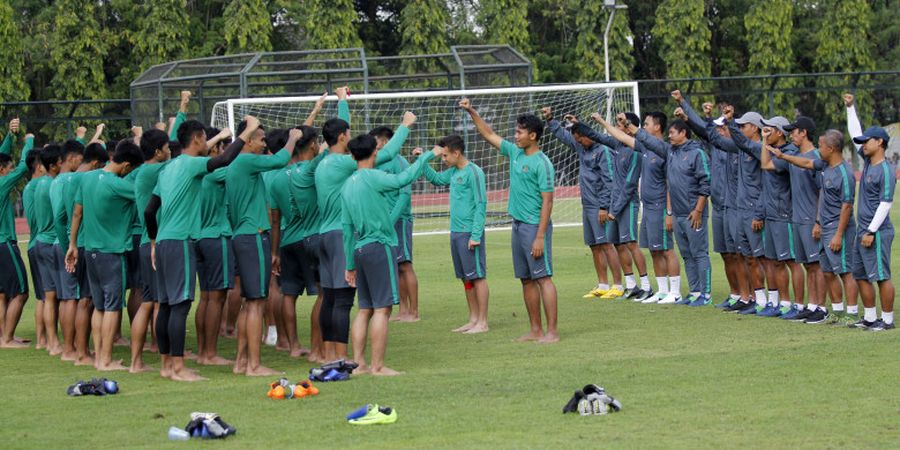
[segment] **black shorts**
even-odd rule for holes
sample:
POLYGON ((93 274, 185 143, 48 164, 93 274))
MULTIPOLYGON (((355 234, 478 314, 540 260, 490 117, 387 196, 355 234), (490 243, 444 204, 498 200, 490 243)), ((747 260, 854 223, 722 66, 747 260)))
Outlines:
POLYGON ((348 288, 349 286, 346 281, 345 276, 346 261, 343 243, 343 234, 341 230, 333 230, 319 235, 319 241, 318 248, 320 281, 321 287, 333 289, 348 288))
POLYGON ((241 293, 246 300, 267 299, 272 267, 271 244, 268 231, 259 234, 245 235, 237 235, 232 238, 233 248, 237 265, 237 274, 241 279, 241 293))
POLYGON ((84 248, 78 248, 78 259, 77 259, 74 273, 70 273, 66 270, 65 263, 65 258, 67 249, 63 249, 60 245, 54 245, 57 255, 57 260, 59 264, 58 275, 59 284, 57 287, 57 297, 59 301, 74 300, 78 300, 82 298, 90 298, 92 294, 90 290, 88 278, 86 274, 85 260, 84 259, 85 252, 84 248))
POLYGON ((486 278, 486 258, 485 256, 486 238, 483 233, 480 245, 470 250, 468 244, 472 233, 455 232, 451 232, 451 255, 456 276, 459 280, 468 281, 486 278))
POLYGON ((227 290, 234 287, 234 277, 235 257, 231 237, 224 237, 200 239, 196 243, 197 267, 200 290, 204 292, 222 290, 227 290))
POLYGON ((29 270, 31 275, 33 288, 35 297, 38 300, 44 300, 44 290, 41 279, 37 261, 38 261, 38 255, 36 249, 33 247, 27 250, 27 252, 29 263, 29 270))
POLYGON ((391 307, 399 303, 399 285, 397 277, 397 265, 394 261, 394 253, 391 247, 385 244, 374 242, 355 250, 353 255, 356 267, 357 276, 356 280, 359 309, 374 309, 391 307))
POLYGON ((317 285, 319 281, 317 247, 318 235, 313 235, 297 242, 281 247, 280 252, 281 263, 280 286, 283 294, 289 296, 301 296, 305 291, 307 295, 314 295, 318 294, 317 285))
POLYGON ((106 312, 121 311, 125 304, 127 284, 127 265, 125 253, 106 253, 88 250, 85 255, 86 270, 92 292, 92 299, 95 310, 106 312))
POLYGON ((413 242, 413 221, 405 219, 400 219, 395 222, 394 226, 398 244, 393 249, 397 263, 401 263, 412 262, 413 256, 412 250, 413 242))
POLYGON ((184 301, 193 301, 195 293, 197 264, 194 241, 189 240, 163 240, 156 243, 156 261, 158 281, 158 301, 162 304, 176 305, 184 301))
POLYGON ((28 293, 28 285, 26 274, 25 266, 20 254, 18 246, 15 241, 8 241, 0 245, 0 293, 4 294, 8 300, 19 295, 28 293))
POLYGON ((37 256, 37 264, 41 279, 44 292, 56 292, 59 285, 59 266, 57 254, 54 245, 45 243, 39 241, 35 243, 34 249, 37 256))
POLYGON ((125 252, 127 267, 128 265, 127 278, 127 288, 130 289, 142 288, 142 282, 140 262, 140 247, 142 235, 140 234, 132 234, 132 250, 125 252))
POLYGON ((159 296, 159 285, 158 272, 153 269, 152 265, 150 244, 146 243, 139 246, 140 269, 142 293, 142 302, 158 302, 159 296))

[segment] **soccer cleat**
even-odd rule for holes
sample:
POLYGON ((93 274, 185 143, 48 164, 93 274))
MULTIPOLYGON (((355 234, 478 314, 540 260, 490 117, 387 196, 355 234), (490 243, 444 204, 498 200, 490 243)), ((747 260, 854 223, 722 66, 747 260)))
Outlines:
POLYGON ((653 301, 647 303, 658 303, 662 300, 668 295, 666 294, 662 294, 657 292, 653 294, 653 295, 649 298, 654 300, 653 301))
POLYGON ((751 303, 747 303, 743 301, 737 301, 732 305, 724 309, 724 312, 728 313, 732 313, 740 311, 748 307, 754 305, 751 303))
POLYGON ((881 319, 877 319, 871 326, 867 328, 868 331, 877 332, 894 329, 895 327, 894 323, 887 324, 881 319))
POLYGON ((335 369, 331 369, 323 376, 321 381, 326 382, 339 381, 343 381, 349 379, 350 375, 346 372, 335 369))
POLYGON ((761 306, 752 302, 746 306, 742 309, 738 311, 738 315, 755 315, 762 311, 765 308, 761 306))
POLYGON ((687 306, 696 307, 700 307, 708 305, 712 302, 711 298, 709 294, 702 294, 694 300, 687 306))
POLYGON ((624 292, 621 288, 613 287, 598 298, 603 299, 616 299, 624 296, 624 292))
POLYGON ((658 304, 675 304, 683 299, 678 295, 674 293, 670 292, 663 298, 658 301, 658 304))
POLYGON ((373 405, 364 416, 354 419, 350 419, 348 422, 355 425, 365 425, 388 424, 395 423, 397 420, 397 411, 389 407, 380 407, 377 405, 373 405))
POLYGON ((843 312, 836 312, 832 311, 828 316, 828 318, 825 322, 826 324, 831 325, 835 325, 841 322, 842 318, 847 314, 843 312))
POLYGON ((716 308, 718 308, 722 309, 727 307, 734 303, 732 302, 734 301, 738 301, 728 296, 721 302, 715 305, 716 308))
POLYGON ((813 311, 809 309, 803 309, 805 310, 799 312, 795 318, 791 319, 785 319, 794 322, 804 322, 813 315, 814 311, 813 311))
POLYGON ((576 390, 571 398, 563 408, 563 413, 570 413, 579 412, 580 402, 584 399, 585 395, 582 391, 576 390))
POLYGON ((850 314, 844 313, 846 314, 841 315, 837 320, 832 323, 832 325, 837 326, 850 326, 854 324, 861 319, 859 317, 857 314, 850 314))
POLYGON ((767 305, 763 310, 758 312, 757 315, 763 317, 775 317, 779 315, 780 311, 779 307, 772 305, 767 305))
POLYGON ((795 319, 801 312, 801 311, 796 304, 791 306, 788 312, 781 314, 780 318, 784 320, 791 321, 795 319))
POLYGON ((634 301, 636 302, 640 301, 643 304, 649 304, 658 303, 660 299, 658 295, 653 293, 649 291, 644 291, 645 294, 653 294, 651 295, 643 295, 636 297, 634 301))
POLYGON ((622 298, 633 298, 634 294, 637 289, 636 287, 634 288, 628 288, 623 291, 622 298))
POLYGON ((583 295, 582 298, 587 299, 598 298, 602 298, 607 292, 607 290, 602 290, 598 288, 596 288, 583 295))
POLYGON ((689 295, 687 296, 682 298, 674 304, 681 305, 688 305, 697 299, 693 295, 689 295))
POLYGON ((829 314, 828 314, 827 310, 819 309, 811 313, 804 323, 809 324, 819 324, 824 323, 827 319, 829 314))
POLYGON ((639 294, 635 297, 635 301, 640 301, 643 303, 647 300, 653 297, 654 297, 654 292, 651 290, 641 290, 639 294))
POLYGON ((848 325, 849 328, 866 329, 870 328, 876 324, 878 320, 874 321, 868 321, 864 319, 862 319, 850 325, 848 325))
MULTIPOLYGON (((372 404, 367 404, 349 413, 346 417, 347 421, 358 419, 366 415, 373 406, 372 404)), ((378 407, 375 404, 374 407, 378 407)))

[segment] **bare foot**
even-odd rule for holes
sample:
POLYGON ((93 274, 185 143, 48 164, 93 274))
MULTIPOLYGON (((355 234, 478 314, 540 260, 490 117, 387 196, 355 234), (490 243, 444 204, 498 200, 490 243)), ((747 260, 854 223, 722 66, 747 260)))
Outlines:
POLYGON ((123 337, 121 336, 114 340, 113 345, 117 347, 130 347, 130 341, 123 337))
POLYGON ((40 343, 37 343, 35 348, 39 350, 46 349, 46 344, 44 343, 38 342, 40 343))
POLYGON ((450 331, 455 332, 465 332, 475 326, 475 322, 469 322, 459 327, 452 330, 450 331))
POLYGON ((21 342, 14 340, 9 341, 4 343, 0 343, 0 348, 15 349, 28 348, 29 346, 27 343, 21 342))
POLYGON ((161 368, 160 373, 161 378, 171 379, 173 375, 173 371, 171 369, 165 368, 161 368))
POLYGON ((110 364, 102 365, 97 369, 100 371, 111 371, 128 370, 128 368, 123 365, 121 360, 116 360, 109 363, 110 364))
POLYGON ((295 358, 299 358, 305 356, 310 355, 311 351, 309 349, 302 347, 295 349, 290 352, 290 357, 295 358))
POLYGON ((406 315, 401 315, 399 314, 395 316, 391 316, 389 319, 389 322, 397 322, 402 321, 405 316, 406 315))
POLYGON ((77 359, 75 353, 73 352, 66 352, 64 351, 61 355, 61 359, 62 361, 73 362, 77 359))
POLYGON ((247 362, 245 358, 244 360, 240 360, 236 361, 234 366, 233 369, 233 373, 236 374, 246 374, 247 370, 247 362))
POLYGON ((316 353, 311 353, 307 356, 307 360, 308 362, 317 363, 324 363, 326 362, 324 357, 320 354, 316 353))
POLYGON ((276 344, 275 349, 277 351, 286 352, 290 352, 290 346, 287 344, 284 345, 280 344, 276 344))
POLYGON ((353 375, 364 375, 371 374, 371 368, 365 364, 360 364, 357 368, 352 371, 353 375))
POLYGON ((184 353, 183 358, 187 360, 195 361, 198 359, 198 355, 189 350, 185 350, 184 353))
POLYGON ((233 365, 234 361, 226 359, 218 355, 216 355, 210 358, 205 358, 202 362, 198 359, 198 364, 213 366, 222 366, 233 365))
POLYGON ((536 341, 544 337, 542 332, 531 332, 527 334, 520 337, 516 339, 517 342, 521 342, 536 341))
POLYGON ((178 372, 173 372, 170 378, 174 381, 191 382, 200 381, 204 381, 208 379, 198 375, 192 371, 188 370, 183 370, 178 372))
POLYGON ((408 315, 403 319, 401 319, 401 322, 405 322, 410 323, 418 322, 422 319, 417 315, 408 315))
POLYGON ((48 345, 47 347, 50 356, 56 356, 61 355, 62 351, 62 347, 57 344, 58 345, 54 347, 48 345))
POLYGON ((370 373, 374 376, 393 376, 402 375, 402 373, 394 370, 387 367, 383 367, 379 369, 373 369, 370 373))
POLYGON ((246 373, 247 376, 270 376, 281 375, 285 372, 280 372, 260 365, 256 369, 247 368, 246 373))
POLYGON ((548 333, 543 337, 541 339, 537 340, 537 343, 542 344, 556 343, 559 342, 559 337, 557 333, 553 332, 552 333, 548 333))
POLYGON ((133 362, 129 369, 129 373, 137 373, 154 371, 155 369, 153 367, 146 365, 141 361, 136 361, 138 362, 133 362))
POLYGON ((31 339, 14 336, 14 340, 20 343, 30 344, 32 341, 31 339))
POLYGON ((90 355, 87 355, 77 359, 74 363, 75 366, 93 366, 95 362, 94 358, 90 355))
POLYGON ((474 334, 483 333, 489 331, 489 327, 486 325, 476 325, 471 328, 463 332, 463 334, 474 334))

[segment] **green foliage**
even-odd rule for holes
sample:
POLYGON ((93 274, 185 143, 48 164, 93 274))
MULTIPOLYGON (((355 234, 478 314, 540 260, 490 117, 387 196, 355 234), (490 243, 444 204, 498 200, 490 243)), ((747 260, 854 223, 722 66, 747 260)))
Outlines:
POLYGON ((309 0, 305 4, 304 26, 307 38, 305 47, 311 49, 356 48, 364 46, 355 28, 354 21, 356 14, 352 0, 309 0))
POLYGON ((130 39, 135 57, 131 60, 138 64, 138 68, 132 78, 151 66, 183 57, 188 52, 189 29, 189 19, 184 13, 187 5, 186 0, 152 0, 139 5, 141 15, 137 22, 138 26, 130 39))
MULTIPOLYGON (((30 93, 29 87, 25 80, 25 57, 23 40, 13 16, 14 12, 7 2, 0 2, 0 59, 4 62, 0 67, 0 99, 7 101, 19 101, 28 100, 30 93)), ((0 117, 6 117, 6 111, 0 110, 0 117)))
MULTIPOLYGON (((666 69, 665 74, 667 78, 711 77, 710 46, 711 33, 708 25, 708 21, 704 15, 704 0, 664 0, 656 10, 656 21, 652 31, 652 36, 660 41, 659 47, 660 55, 665 64, 666 69)), ((708 86, 703 83, 695 83, 695 90, 702 92, 708 90, 708 86)))
MULTIPOLYGON (((594 0, 583 0, 578 11, 574 16, 577 29, 576 46, 576 66, 580 72, 580 81, 604 81, 605 77, 603 39, 610 13, 608 9, 602 8, 602 3, 594 0)), ((611 81, 624 81, 632 79, 632 69, 634 65, 633 48, 630 41, 633 37, 629 27, 627 11, 617 11, 610 31, 608 43, 611 81)))
MULTIPOLYGON (((400 26, 402 41, 400 55, 416 55, 444 53, 449 51, 447 31, 449 16, 444 0, 410 0, 406 7, 401 11, 400 26)), ((435 60, 404 60, 401 66, 403 73, 411 74, 418 73, 431 73, 442 70, 435 60)), ((444 85, 443 79, 433 84, 430 79, 423 82, 413 81, 413 86, 428 87, 435 85, 444 85)))
MULTIPOLYGON (((758 0, 745 15, 749 56, 748 75, 765 75, 783 73, 792 73, 794 69, 793 63, 792 38, 793 24, 792 20, 793 8, 793 0, 758 0)), ((760 95, 754 109, 767 116, 778 115, 792 117, 795 99, 782 91, 766 96, 760 95)), ((792 88, 798 86, 795 78, 779 80, 778 88, 792 88)), ((768 90, 773 84, 768 80, 760 80, 755 83, 755 89, 768 90)))
POLYGON ((531 48, 529 40, 528 2, 513 0, 482 0, 480 4, 481 8, 478 19, 483 28, 483 43, 492 44, 509 45, 526 55, 531 55, 531 48))
POLYGON ((266 2, 262 0, 231 0, 224 11, 224 35, 226 43, 226 54, 234 54, 272 50, 271 37, 273 29, 271 18, 266 6, 266 2))

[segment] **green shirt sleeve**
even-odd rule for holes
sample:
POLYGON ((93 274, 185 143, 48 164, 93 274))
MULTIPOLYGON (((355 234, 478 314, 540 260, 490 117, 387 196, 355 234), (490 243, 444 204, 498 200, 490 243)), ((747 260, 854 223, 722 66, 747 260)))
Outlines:
POLYGON ((471 191, 473 193, 474 207, 474 215, 472 219, 472 227, 470 239, 476 242, 481 242, 484 230, 486 215, 486 207, 487 203, 486 194, 486 181, 482 170, 473 170, 469 180, 471 191))
POLYGON ((294 188, 298 188, 300 189, 310 187, 315 185, 315 172, 319 164, 329 152, 325 150, 318 155, 307 164, 303 165, 299 170, 295 170, 295 175, 291 177, 291 183, 294 188))
POLYGON ((500 153, 503 155, 511 158, 512 157, 519 152, 523 151, 514 144, 506 140, 502 140, 500 148, 500 153))
POLYGON ((349 124, 351 119, 350 118, 350 111, 348 102, 345 100, 339 100, 337 105, 338 111, 337 116, 341 119, 345 121, 349 124))
POLYGON ((411 203, 411 195, 412 189, 410 184, 402 188, 401 188, 395 204, 390 214, 391 221, 396 222, 404 212, 404 211, 410 207, 411 203))
POLYGON ((424 175, 426 179, 434 185, 439 186, 447 186, 450 184, 452 175, 454 170, 453 168, 443 171, 439 173, 434 170, 430 165, 426 165, 424 171, 424 175))
POLYGON ((349 271, 355 270, 355 262, 353 257, 355 244, 355 233, 349 211, 352 206, 342 199, 341 218, 344 251, 345 257, 345 268, 349 271))
POLYGON ((14 138, 14 134, 10 132, 4 138, 0 147, 0 153, 5 154, 11 154, 12 146, 14 138))
POLYGON ((0 177, 0 186, 2 186, 2 192, 9 192, 27 172, 26 157, 33 147, 33 138, 26 139, 26 140, 21 153, 20 158, 18 163, 11 173, 8 174, 4 177, 0 177))
POLYGON ((169 140, 177 140, 177 134, 180 127, 187 119, 186 115, 180 111, 176 115, 175 120, 171 129, 169 133, 169 140))
POLYGON ((393 137, 389 141, 378 153, 376 157, 376 166, 387 162, 395 158, 398 154, 406 140, 410 131, 408 127, 402 125, 397 128, 393 137))
POLYGON ((83 137, 78 137, 74 139, 85 147, 87 144, 83 137))
POLYGON ((51 206, 53 214, 53 225, 61 248, 68 248, 69 242, 67 229, 68 221, 62 193, 63 183, 58 177, 51 183, 50 190, 50 194, 51 206))
POLYGON ((116 195, 127 200, 134 201, 135 199, 135 194, 134 187, 133 183, 125 179, 116 177, 112 183, 110 183, 110 186, 116 195))
POLYGON ((379 174, 371 179, 374 185, 373 187, 381 192, 396 190, 408 185, 420 176, 425 166, 434 156, 433 152, 428 152, 419 157, 414 164, 411 165, 402 172, 395 175, 379 171, 375 173, 379 174))
POLYGON ((246 159, 245 163, 250 173, 259 173, 264 172, 285 167, 290 160, 291 154, 286 149, 282 149, 274 155, 254 155, 255 157, 246 159))

